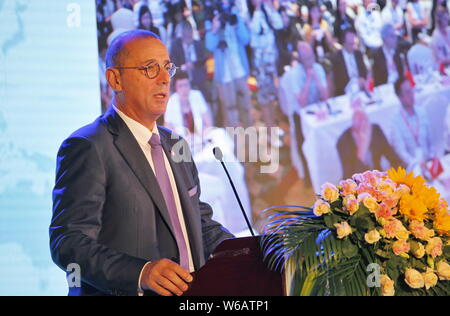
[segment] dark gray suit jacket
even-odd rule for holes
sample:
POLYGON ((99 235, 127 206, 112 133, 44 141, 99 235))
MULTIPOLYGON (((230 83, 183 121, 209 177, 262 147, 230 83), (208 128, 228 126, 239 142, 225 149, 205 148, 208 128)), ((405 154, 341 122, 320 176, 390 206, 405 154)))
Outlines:
MULTIPOLYGON (((53 193, 53 215, 50 227, 50 244, 52 259, 60 267, 65 270, 69 264, 76 263, 81 267, 81 288, 69 287, 69 295, 136 295, 139 275, 146 262, 166 258, 179 262, 179 254, 168 212, 155 175, 137 142, 125 123, 111 107, 105 114, 92 123, 78 130, 63 142, 58 153, 57 162, 56 181, 53 193)), ((199 269, 220 242, 233 236, 218 223, 212 220, 212 210, 209 205, 200 201, 200 187, 197 170, 194 161, 175 163, 172 148, 177 143, 176 152, 190 156, 190 152, 183 153, 178 144, 186 144, 183 139, 176 137, 167 129, 159 127, 162 145, 171 165, 177 186, 184 215, 195 268, 199 269)))

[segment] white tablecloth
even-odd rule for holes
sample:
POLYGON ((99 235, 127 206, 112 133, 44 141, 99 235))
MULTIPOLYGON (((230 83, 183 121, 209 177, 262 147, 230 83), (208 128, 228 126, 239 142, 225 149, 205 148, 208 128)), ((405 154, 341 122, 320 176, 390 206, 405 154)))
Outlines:
MULTIPOLYGON (((341 111, 341 113, 329 116, 323 120, 318 120, 316 115, 308 113, 317 110, 320 106, 314 105, 304 109, 295 111, 301 115, 303 132, 305 139, 303 150, 307 160, 314 190, 319 193, 321 185, 326 182, 337 184, 343 177, 342 167, 337 147, 338 138, 351 126, 353 112, 350 107, 350 101, 347 95, 327 100, 333 111, 341 111)), ((444 136, 444 120, 447 107, 450 101, 450 88, 436 83, 421 86, 421 88, 416 88, 416 106, 421 106, 426 108, 431 123, 433 139, 439 144, 439 148, 443 148, 444 136)), ((392 117, 399 109, 401 105, 395 93, 392 85, 377 87, 374 98, 380 101, 371 105, 366 105, 366 110, 371 122, 380 125, 388 140, 391 136, 392 117)))

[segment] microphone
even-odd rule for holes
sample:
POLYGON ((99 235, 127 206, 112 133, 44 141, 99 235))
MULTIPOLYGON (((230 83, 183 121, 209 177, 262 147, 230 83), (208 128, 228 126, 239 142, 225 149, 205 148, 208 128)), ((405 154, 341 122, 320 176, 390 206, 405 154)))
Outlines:
POLYGON ((223 154, 220 148, 218 147, 214 147, 213 149, 213 153, 216 159, 221 163, 224 170, 232 187, 235 196, 237 200, 248 227, 250 231, 252 236, 254 237, 255 235, 251 226, 250 222, 244 209, 241 201, 237 192, 234 184, 226 167, 223 161, 223 154))

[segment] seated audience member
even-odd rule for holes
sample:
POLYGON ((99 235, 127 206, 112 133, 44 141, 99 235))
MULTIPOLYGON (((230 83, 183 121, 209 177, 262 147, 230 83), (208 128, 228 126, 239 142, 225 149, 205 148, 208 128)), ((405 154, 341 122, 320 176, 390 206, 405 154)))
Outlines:
POLYGON ((323 19, 321 10, 319 5, 315 2, 309 7, 308 21, 303 28, 304 38, 309 44, 313 49, 316 56, 319 60, 325 57, 325 55, 330 53, 334 51, 334 40, 330 30, 328 24, 325 19, 323 19))
POLYGON ((183 21, 181 25, 182 29, 182 37, 175 40, 171 47, 171 60, 184 71, 188 73, 192 88, 202 91, 204 97, 208 100, 210 100, 210 90, 207 85, 206 58, 207 60, 206 52, 203 43, 193 38, 193 28, 189 21, 183 21))
POLYGON ((374 5, 376 5, 376 0, 364 0, 364 7, 360 8, 358 15, 355 21, 355 27, 358 32, 358 34, 361 38, 364 45, 370 50, 374 50, 382 46, 382 41, 381 34, 382 22, 381 15, 379 11, 374 9, 374 5))
POLYGON ((192 90, 189 79, 189 75, 183 71, 178 71, 173 80, 175 91, 170 97, 168 102, 167 109, 164 119, 167 126, 181 136, 189 138, 189 136, 203 136, 203 132, 208 128, 212 126, 212 123, 208 106, 201 92, 197 90, 192 90))
POLYGON ((397 168, 402 164, 400 159, 387 140, 379 125, 371 123, 367 115, 362 108, 356 108, 353 117, 352 126, 344 132, 342 136, 339 138, 337 147, 343 169, 343 178, 351 178, 354 174, 363 172, 369 170, 383 170, 385 166, 382 165, 382 157, 386 158, 389 162, 391 167, 397 168))
POLYGON ((337 0, 336 2, 335 21, 333 27, 334 32, 334 36, 338 41, 338 42, 342 44, 344 40, 344 31, 350 28, 354 28, 354 14, 350 16, 349 12, 353 13, 351 9, 348 8, 347 4, 347 0, 337 0))
POLYGON ((393 84, 399 77, 403 75, 403 67, 401 57, 398 48, 398 38, 395 32, 393 25, 389 24, 385 24, 382 29, 383 46, 376 51, 374 57, 374 61, 372 69, 374 84, 376 86, 382 85, 388 83, 393 84))
POLYGON ((411 31, 412 39, 414 43, 419 39, 419 33, 426 33, 426 29, 428 25, 429 21, 429 14, 423 5, 422 1, 416 0, 410 0, 406 7, 408 20, 411 27, 411 31))
POLYGON ((299 42, 298 47, 298 51, 300 63, 294 67, 292 70, 296 79, 290 84, 298 85, 298 89, 297 100, 300 107, 304 107, 308 105, 328 98, 328 91, 325 71, 321 65, 316 62, 314 54, 308 43, 304 42, 299 42))
POLYGON ((382 11, 381 16, 382 14, 382 20, 384 24, 392 24, 395 30, 396 35, 403 38, 405 31, 405 23, 403 10, 399 4, 399 0, 389 0, 387 4, 382 11))
POLYGON ((138 29, 141 29, 153 32, 154 33, 160 37, 160 33, 158 28, 154 26, 153 21, 152 15, 149 8, 147 6, 143 5, 141 5, 139 11, 139 22, 138 29))
POLYGON ((443 65, 445 67, 450 64, 450 36, 449 15, 448 10, 444 8, 441 8, 436 11, 436 27, 433 33, 432 38, 431 47, 436 62, 439 66, 443 65))
POLYGON ((430 126, 426 110, 415 105, 415 92, 410 82, 402 78, 395 82, 395 92, 401 103, 401 107, 397 114, 394 115, 392 122, 392 145, 408 170, 414 170, 419 172, 423 172, 423 163, 435 158, 437 153, 431 137, 430 126))
POLYGON ((423 34, 421 34, 416 44, 414 44, 408 52, 407 55, 409 67, 413 75, 422 74, 427 71, 433 70, 437 70, 438 66, 433 55, 433 51, 430 47, 429 41, 429 37, 423 34))
POLYGON ((335 96, 337 96, 345 94, 347 86, 350 82, 357 84, 360 90, 365 89, 366 85, 367 70, 364 62, 362 53, 357 48, 357 36, 354 30, 350 29, 345 31, 344 36, 343 48, 335 56, 333 64, 333 72, 335 88, 335 96))
POLYGON ((231 231, 238 232, 243 231, 243 223, 238 212, 225 212, 238 206, 234 198, 232 188, 219 180, 223 178, 223 170, 217 167, 217 162, 213 154, 213 148, 217 146, 221 148, 228 170, 241 197, 244 208, 250 212, 250 201, 245 178, 245 172, 244 168, 234 155, 234 144, 233 140, 224 129, 214 128, 208 107, 200 91, 191 89, 188 74, 180 70, 173 78, 175 92, 169 99, 165 116, 165 122, 166 126, 185 138, 188 142, 202 182, 202 190, 202 195, 204 200, 215 205, 215 219, 224 219, 231 231))

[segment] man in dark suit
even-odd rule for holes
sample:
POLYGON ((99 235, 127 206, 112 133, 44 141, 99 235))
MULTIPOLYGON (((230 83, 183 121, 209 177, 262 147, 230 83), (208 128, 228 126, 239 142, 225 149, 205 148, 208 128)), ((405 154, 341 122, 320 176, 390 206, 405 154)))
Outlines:
POLYGON ((403 66, 400 54, 398 48, 398 38, 395 32, 394 26, 390 24, 385 24, 381 31, 383 42, 383 46, 376 50, 374 56, 374 62, 372 67, 374 86, 382 85, 388 83, 394 83, 398 78, 403 76, 403 66))
POLYGON ((70 287, 69 295, 136 295, 146 292, 164 295, 181 295, 187 288, 192 279, 190 272, 199 269, 220 242, 233 236, 218 223, 212 220, 212 210, 209 205, 200 201, 200 185, 196 168, 189 151, 187 143, 166 129, 156 126, 156 119, 164 114, 169 96, 170 79, 176 73, 176 66, 171 62, 166 48, 155 34, 143 30, 124 33, 114 40, 107 52, 107 80, 114 92, 113 103, 107 112, 92 123, 78 130, 63 142, 58 154, 56 180, 53 195, 53 215, 50 227, 50 244, 52 257, 55 263, 64 270, 71 263, 79 264, 81 275, 81 287, 70 287))
POLYGON ((392 167, 396 168, 403 165, 401 160, 389 143, 379 125, 371 123, 366 113, 361 108, 357 108, 354 113, 352 126, 343 133, 338 141, 337 146, 343 170, 343 179, 350 179, 354 174, 364 172, 368 170, 377 170, 382 171, 382 157, 386 158, 392 167))
POLYGON ((333 63, 333 73, 335 89, 335 96, 339 96, 344 94, 348 83, 352 80, 358 84, 361 90, 366 89, 366 84, 367 70, 364 62, 362 53, 357 48, 357 36, 355 30, 351 28, 344 31, 344 36, 343 49, 342 49, 336 53, 333 63))
POLYGON ((195 89, 201 91, 206 99, 210 101, 210 97, 209 90, 207 86, 206 55, 204 46, 202 42, 193 39, 193 28, 189 21, 183 21, 181 25, 182 27, 182 38, 176 38, 172 44, 170 53, 172 61, 176 64, 180 66, 180 68, 188 73, 191 85, 195 89))

